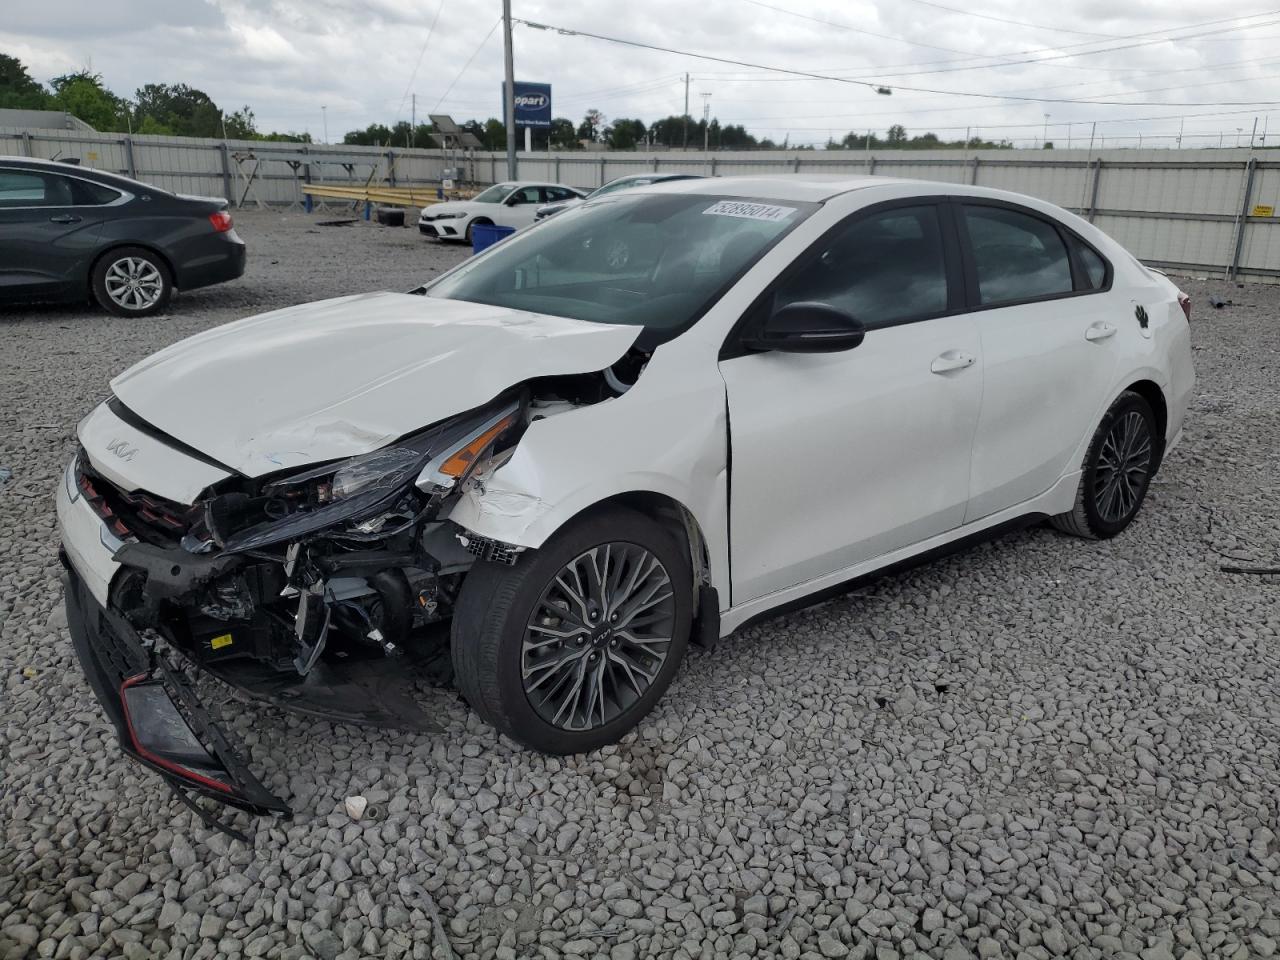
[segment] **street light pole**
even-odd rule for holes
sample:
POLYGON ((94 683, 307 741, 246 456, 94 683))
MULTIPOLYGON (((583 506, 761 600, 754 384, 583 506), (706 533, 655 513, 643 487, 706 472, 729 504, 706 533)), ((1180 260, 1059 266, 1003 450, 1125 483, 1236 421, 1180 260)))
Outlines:
POLYGON ((708 91, 700 94, 704 101, 703 121, 704 131, 704 152, 708 152, 709 134, 709 99, 711 95, 708 91))
POLYGON ((504 103, 507 162, 507 178, 513 181, 517 176, 515 114, 514 79, 511 8, 510 0, 503 0, 504 56, 505 66, 504 103))

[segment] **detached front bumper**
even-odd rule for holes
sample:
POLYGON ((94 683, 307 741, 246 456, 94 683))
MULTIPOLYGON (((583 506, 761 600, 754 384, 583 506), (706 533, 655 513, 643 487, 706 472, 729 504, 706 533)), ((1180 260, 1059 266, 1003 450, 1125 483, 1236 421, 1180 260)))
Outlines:
POLYGON ((100 605, 63 551, 66 614, 74 648, 90 685, 116 731, 122 750, 175 786, 258 815, 290 815, 288 804, 272 794, 248 769, 226 734, 217 726, 187 680, 160 655, 148 650, 125 617, 100 605))

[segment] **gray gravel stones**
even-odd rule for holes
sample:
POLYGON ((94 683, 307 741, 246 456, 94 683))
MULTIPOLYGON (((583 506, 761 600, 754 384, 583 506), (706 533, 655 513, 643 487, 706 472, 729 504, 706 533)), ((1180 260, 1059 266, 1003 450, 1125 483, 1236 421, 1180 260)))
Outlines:
POLYGON ((245 212, 236 216, 251 253, 243 281, 178 296, 170 316, 138 323, 70 307, 11 308, 0 316, 0 464, 15 470, 0 500, 0 958, 446 957, 430 913, 437 908, 454 956, 525 958, 909 957, 1244 958, 1275 956, 1280 935, 1280 710, 1274 690, 1280 659, 1280 613, 1274 580, 1221 573, 1225 556, 1274 565, 1280 548, 1280 289, 1186 282, 1197 304, 1194 338, 1201 384, 1184 445, 1170 456, 1135 527, 1114 542, 1087 543, 1035 528, 745 631, 709 655, 693 651, 664 701, 635 735, 590 757, 549 758, 524 752, 498 737, 445 691, 426 691, 444 734, 424 736, 336 726, 232 702, 225 705, 269 785, 294 797, 293 823, 239 822, 254 835, 251 849, 204 828, 151 777, 120 759, 109 728, 74 662, 61 614, 51 493, 79 418, 106 392, 109 376, 170 341, 237 317, 296 302, 381 288, 406 289, 464 256, 402 229, 320 227, 301 214, 245 212), (342 801, 359 793, 380 812, 353 822, 342 801), (1221 312, 1203 306, 1209 290, 1238 302, 1221 312))

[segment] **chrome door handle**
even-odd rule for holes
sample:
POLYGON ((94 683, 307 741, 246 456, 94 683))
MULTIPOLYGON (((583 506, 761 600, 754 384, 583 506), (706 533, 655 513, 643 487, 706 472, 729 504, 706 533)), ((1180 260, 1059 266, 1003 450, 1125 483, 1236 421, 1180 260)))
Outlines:
POLYGON ((1085 335, 1086 339, 1094 342, 1103 340, 1115 335, 1118 328, 1104 322, 1096 322, 1087 329, 1085 335))
POLYGON ((82 218, 81 217, 67 214, 51 217, 50 222, 62 224, 68 224, 80 222, 82 218))
POLYGON ((941 374, 970 367, 976 362, 976 358, 972 355, 959 351, 952 350, 941 354, 932 361, 930 369, 932 373, 941 374))

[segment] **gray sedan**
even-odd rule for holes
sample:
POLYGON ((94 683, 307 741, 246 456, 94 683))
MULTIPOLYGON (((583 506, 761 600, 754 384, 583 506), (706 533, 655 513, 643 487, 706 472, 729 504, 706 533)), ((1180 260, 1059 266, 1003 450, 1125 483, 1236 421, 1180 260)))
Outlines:
POLYGON ((84 301, 92 298, 109 312, 126 316, 146 316, 164 309, 176 289, 188 290, 237 278, 245 272, 245 245, 235 232, 224 199, 177 195, 128 178, 64 163, 16 157, 0 157, 0 300, 84 301))

